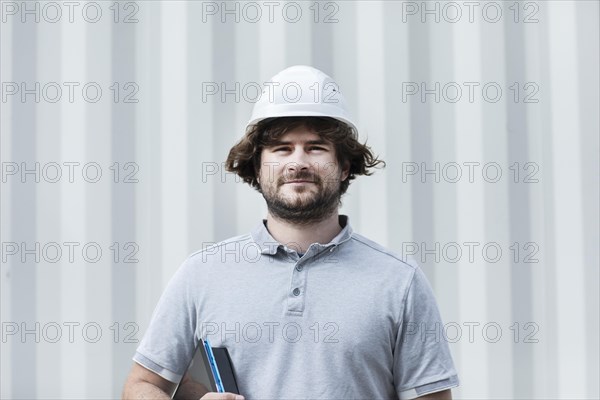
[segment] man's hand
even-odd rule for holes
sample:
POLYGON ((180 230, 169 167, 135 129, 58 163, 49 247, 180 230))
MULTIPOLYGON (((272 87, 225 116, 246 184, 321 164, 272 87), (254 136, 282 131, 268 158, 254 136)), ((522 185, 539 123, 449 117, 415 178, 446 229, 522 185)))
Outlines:
POLYGON ((243 396, 228 392, 223 393, 213 392, 209 392, 207 388, 200 383, 195 381, 187 374, 186 374, 177 393, 176 399, 189 399, 212 400, 244 400, 243 396))
POLYGON ((232 393, 227 392, 223 393, 212 392, 208 392, 199 400, 244 400, 244 397, 240 395, 232 393))

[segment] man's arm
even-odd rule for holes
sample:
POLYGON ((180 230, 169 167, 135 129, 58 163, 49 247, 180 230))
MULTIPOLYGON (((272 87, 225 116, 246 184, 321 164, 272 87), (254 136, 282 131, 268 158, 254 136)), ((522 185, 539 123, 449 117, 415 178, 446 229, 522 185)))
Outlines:
POLYGON ((168 400, 172 397, 170 395, 175 390, 176 384, 169 381, 163 378, 157 374, 149 370, 134 362, 131 370, 123 390, 122 397, 124 399, 147 399, 168 400))
POLYGON ((452 400, 452 398, 451 389, 447 389, 445 390, 433 393, 418 397, 417 399, 430 400, 452 400))
MULTIPOLYGON (((124 387, 122 395, 122 399, 146 399, 169 400, 171 399, 170 393, 174 392, 177 385, 163 378, 159 375, 147 369, 136 363, 134 363, 124 387)), ((183 380, 181 386, 181 390, 178 391, 177 398, 211 400, 244 400, 243 396, 232 393, 223 393, 209 392, 206 387, 190 379, 186 376, 183 380)))

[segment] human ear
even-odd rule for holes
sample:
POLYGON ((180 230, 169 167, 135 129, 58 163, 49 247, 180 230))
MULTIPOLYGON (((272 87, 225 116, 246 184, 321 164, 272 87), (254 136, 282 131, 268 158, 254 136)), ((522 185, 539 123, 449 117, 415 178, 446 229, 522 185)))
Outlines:
POLYGON ((347 160, 345 163, 344 161, 344 166, 342 170, 341 179, 343 181, 347 179, 349 175, 350 169, 350 164, 347 160))

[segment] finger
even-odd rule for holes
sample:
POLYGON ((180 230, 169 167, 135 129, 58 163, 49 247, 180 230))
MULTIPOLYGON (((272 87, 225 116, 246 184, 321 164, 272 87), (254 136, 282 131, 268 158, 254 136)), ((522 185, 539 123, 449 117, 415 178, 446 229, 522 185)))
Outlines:
POLYGON ((214 392, 208 392, 200 399, 203 400, 244 400, 244 397, 240 395, 234 393, 226 392, 222 393, 214 392))

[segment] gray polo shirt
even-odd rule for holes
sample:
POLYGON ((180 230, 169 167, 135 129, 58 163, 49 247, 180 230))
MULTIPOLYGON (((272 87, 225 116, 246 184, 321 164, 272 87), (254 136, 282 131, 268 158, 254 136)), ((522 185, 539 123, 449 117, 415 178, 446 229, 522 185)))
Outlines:
POLYGON ((248 234, 225 240, 189 256, 172 278, 160 299, 148 328, 134 356, 134 361, 173 382, 178 382, 194 352, 195 345, 201 336, 207 337, 213 347, 227 347, 232 360, 240 392, 247 399, 406 399, 458 386, 458 378, 442 328, 442 323, 432 290, 424 274, 414 262, 405 262, 396 254, 353 231, 346 215, 339 215, 341 232, 328 244, 313 243, 302 257, 288 246, 278 243, 269 233, 263 220, 248 234))

